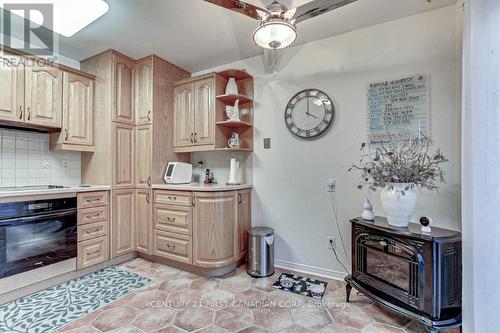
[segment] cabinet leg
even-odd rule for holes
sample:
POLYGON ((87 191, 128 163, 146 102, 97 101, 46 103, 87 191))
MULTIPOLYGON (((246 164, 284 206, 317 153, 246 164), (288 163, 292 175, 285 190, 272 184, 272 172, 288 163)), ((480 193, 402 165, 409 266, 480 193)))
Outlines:
POLYGON ((346 284, 346 302, 350 302, 350 295, 352 290, 352 286, 350 284, 346 284))

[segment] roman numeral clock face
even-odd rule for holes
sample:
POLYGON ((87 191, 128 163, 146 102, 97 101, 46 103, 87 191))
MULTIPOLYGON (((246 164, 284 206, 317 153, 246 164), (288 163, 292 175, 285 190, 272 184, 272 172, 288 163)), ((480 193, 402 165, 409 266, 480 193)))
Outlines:
POLYGON ((299 138, 308 139, 316 138, 322 135, 330 128, 334 121, 335 111, 332 101, 326 94, 319 90, 315 89, 306 89, 296 94, 289 102, 285 111, 285 123, 290 132, 299 138))

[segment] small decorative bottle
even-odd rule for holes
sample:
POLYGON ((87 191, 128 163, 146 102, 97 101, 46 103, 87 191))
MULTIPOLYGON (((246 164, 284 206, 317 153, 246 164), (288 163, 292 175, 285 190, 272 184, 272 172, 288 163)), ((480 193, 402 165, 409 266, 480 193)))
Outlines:
POLYGON ((374 215, 373 210, 373 206, 367 197, 365 200, 363 206, 363 211, 361 217, 365 220, 369 221, 373 221, 375 216, 374 215))

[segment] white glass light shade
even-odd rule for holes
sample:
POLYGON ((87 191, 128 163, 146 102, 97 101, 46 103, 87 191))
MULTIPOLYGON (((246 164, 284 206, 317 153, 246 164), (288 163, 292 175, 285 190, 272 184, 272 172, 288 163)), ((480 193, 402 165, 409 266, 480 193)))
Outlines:
POLYGON ((254 35, 254 40, 256 44, 264 48, 273 49, 281 49, 285 48, 289 46, 295 41, 297 36, 295 27, 291 24, 280 20, 266 22, 261 25, 255 30, 254 35))

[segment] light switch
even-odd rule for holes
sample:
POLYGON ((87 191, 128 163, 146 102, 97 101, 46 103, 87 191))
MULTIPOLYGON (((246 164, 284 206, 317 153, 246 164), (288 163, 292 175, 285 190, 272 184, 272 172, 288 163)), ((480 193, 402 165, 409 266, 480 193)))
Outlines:
POLYGON ((263 141, 264 149, 270 149, 271 147, 271 138, 264 138, 263 141))

